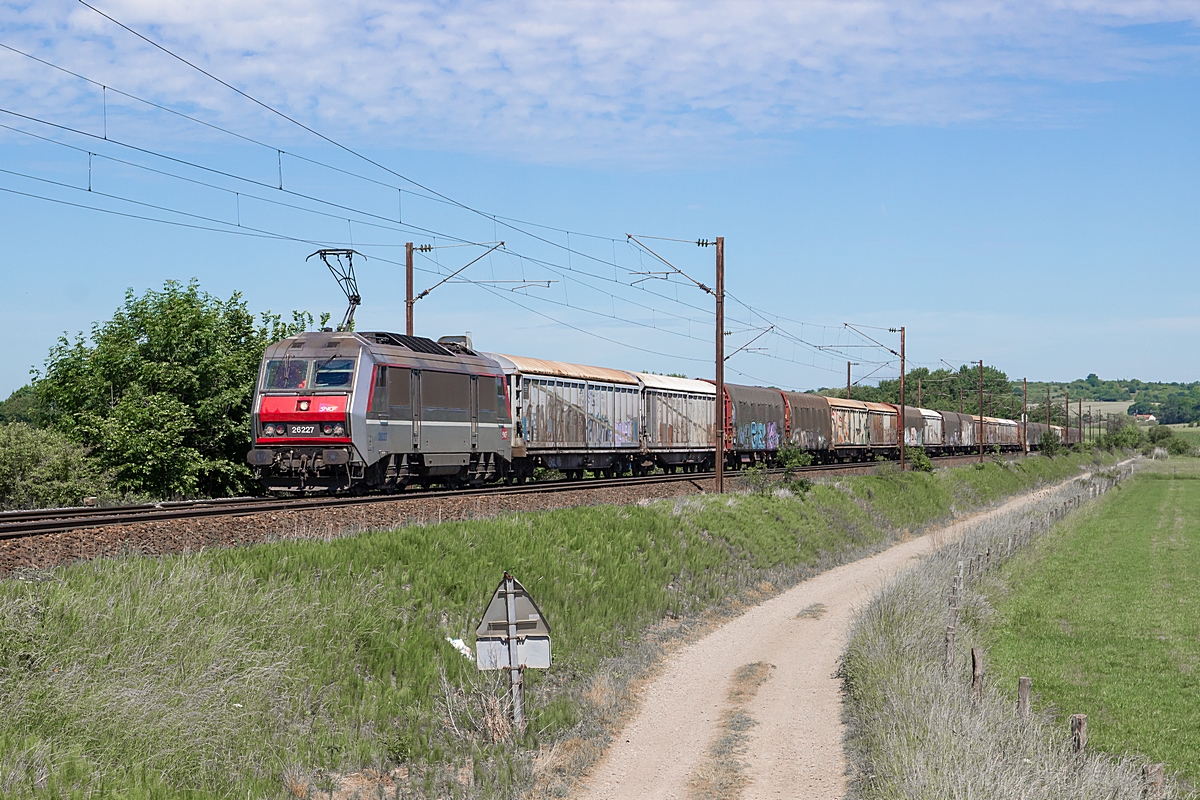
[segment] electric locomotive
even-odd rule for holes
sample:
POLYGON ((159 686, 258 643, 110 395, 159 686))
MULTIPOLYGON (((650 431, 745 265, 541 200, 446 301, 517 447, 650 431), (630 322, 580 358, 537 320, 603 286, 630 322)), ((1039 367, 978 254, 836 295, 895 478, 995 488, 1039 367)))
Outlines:
POLYGON ((504 371, 494 359, 473 350, 467 337, 446 337, 439 341, 385 332, 324 331, 301 333, 268 347, 261 366, 251 416, 253 447, 246 456, 267 491, 289 493, 400 490, 411 484, 477 485, 507 476, 511 462, 511 422, 504 371))

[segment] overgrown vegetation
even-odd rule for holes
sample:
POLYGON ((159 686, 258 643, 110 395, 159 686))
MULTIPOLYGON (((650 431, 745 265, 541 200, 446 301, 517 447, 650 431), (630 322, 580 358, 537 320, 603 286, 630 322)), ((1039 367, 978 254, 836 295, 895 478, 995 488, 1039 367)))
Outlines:
MULTIPOLYGON (((109 321, 94 324, 89 336, 60 337, 32 384, 17 390, 0 407, 0 423, 33 425, 55 432, 34 436, 17 430, 8 433, 31 445, 43 443, 50 449, 34 458, 46 463, 60 459, 62 436, 77 445, 77 462, 92 461, 91 467, 77 469, 84 481, 75 491, 60 484, 55 491, 62 497, 96 493, 93 476, 105 474, 112 480, 102 491, 166 498, 177 496, 226 496, 256 490, 243 457, 248 447, 248 422, 254 382, 265 345, 308 328, 314 322, 310 314, 294 312, 291 323, 269 313, 256 318, 238 293, 224 301, 200 290, 195 280, 186 286, 169 280, 160 291, 150 290, 139 296, 129 289, 123 304, 109 321)), ((14 507, 34 496, 0 494, 0 506, 14 507)))
POLYGON ((1065 446, 1057 432, 1053 430, 1045 430, 1040 436, 1038 442, 1039 454, 1048 457, 1052 458, 1058 455, 1064 450, 1065 446))
POLYGON ((1095 443, 1096 446, 1107 449, 1139 450, 1147 456, 1156 448, 1162 448, 1167 454, 1177 456, 1195 454, 1196 447, 1191 438, 1177 433, 1176 429, 1162 425, 1154 425, 1144 429, 1127 421, 1121 420, 1107 432, 1100 435, 1095 443))
MULTIPOLYGON (((971 647, 986 646, 995 615, 984 592, 968 571, 955 618, 946 604, 959 565, 989 551, 995 560, 1032 529, 1042 529, 1043 516, 1055 501, 975 525, 961 541, 946 546, 886 586, 858 618, 843 663, 850 750, 855 770, 851 791, 852 798, 949 798, 954 797, 1141 800, 1145 796, 1140 771, 1143 760, 1091 752, 1083 758, 1072 752, 1065 720, 1051 709, 1022 720, 1015 707, 1015 681, 1009 671, 999 685, 985 655, 985 682, 980 700, 974 700, 971 685, 971 647), (955 623, 955 657, 952 668, 946 669, 946 627, 955 623)), ((1181 796, 1178 785, 1170 785, 1165 797, 1181 796)))
POLYGON ((0 792, 9 797, 68 797, 74 792, 140 799, 180 794, 195 798, 284 797, 290 786, 314 786, 335 772, 402 769, 404 797, 516 796, 530 789, 556 796, 592 759, 627 707, 629 683, 645 670, 667 633, 685 634, 693 620, 738 596, 751 599, 883 545, 891 536, 1045 481, 1075 474, 1087 459, 1074 457, 905 474, 888 465, 879 475, 813 485, 808 491, 698 497, 631 507, 584 508, 365 534, 333 541, 294 541, 157 559, 135 557, 92 562, 0 581, 0 792), (553 626, 555 663, 551 671, 529 673, 531 727, 522 738, 507 728, 501 678, 480 675, 444 638, 471 638, 485 600, 507 567, 532 591, 553 626))
POLYGON ((81 445, 56 431, 36 428, 23 421, 0 426, 0 510, 80 505, 85 497, 109 498, 113 491, 111 477, 103 472, 81 445))
POLYGON ((1151 465, 1093 512, 1065 522, 1043 541, 1033 557, 1017 560, 990 594, 996 607, 992 648, 997 680, 1004 686, 1015 686, 1017 675, 1030 675, 1041 707, 1089 713, 1089 739, 1096 748, 1113 753, 1136 752, 1200 782, 1200 699, 1196 692, 1200 653, 1200 622, 1194 612, 1200 600, 1200 551, 1196 547, 1197 521, 1200 517, 1200 460, 1174 459, 1151 465))

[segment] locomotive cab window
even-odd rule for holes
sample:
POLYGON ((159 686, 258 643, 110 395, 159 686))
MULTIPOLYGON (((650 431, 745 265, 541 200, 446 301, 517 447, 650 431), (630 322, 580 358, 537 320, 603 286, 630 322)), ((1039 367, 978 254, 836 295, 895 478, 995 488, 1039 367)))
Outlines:
POLYGON ((388 417, 387 411, 388 385, 388 368, 384 366, 376 366, 374 369, 373 388, 367 415, 369 419, 384 419, 388 417))
POLYGON ((477 378, 477 399, 478 419, 480 423, 510 422, 505 393, 505 378, 484 375, 477 378))
POLYGON ((307 359, 294 359, 286 358, 268 360, 265 371, 262 388, 264 391, 281 390, 302 390, 310 387, 309 378, 309 369, 311 365, 311 361, 307 359))
POLYGON ((351 358, 333 358, 318 362, 315 374, 315 388, 347 388, 351 386, 355 367, 355 360, 351 358))
POLYGON ((505 423, 511 423, 506 393, 506 379, 503 377, 496 377, 496 412, 498 421, 505 423))

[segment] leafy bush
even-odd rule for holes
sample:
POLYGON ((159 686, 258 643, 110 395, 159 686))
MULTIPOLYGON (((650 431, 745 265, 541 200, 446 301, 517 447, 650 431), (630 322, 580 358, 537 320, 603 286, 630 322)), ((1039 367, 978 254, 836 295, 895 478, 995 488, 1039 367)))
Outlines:
POLYGON ((0 426, 0 509, 42 508, 80 505, 84 497, 112 495, 111 477, 104 473, 93 459, 89 458, 83 447, 57 431, 36 428, 25 423, 12 423, 0 426))
POLYGON ((783 444, 778 450, 776 454, 776 462, 787 471, 791 471, 803 467, 810 466, 813 462, 813 456, 809 453, 788 442, 783 444))
POLYGON ((1134 424, 1125 424, 1113 432, 1102 436, 1100 440, 1101 445, 1109 449, 1115 448, 1132 450, 1141 448, 1148 440, 1146 434, 1134 424))
POLYGON ((935 469, 933 463, 923 447, 905 447, 906 456, 914 470, 925 472, 931 472, 935 469))
POLYGON ((249 446, 249 411, 258 368, 266 345, 307 328, 313 317, 295 311, 291 324, 265 313, 258 324, 238 293, 225 302, 201 291, 195 281, 185 286, 169 280, 160 291, 151 290, 139 297, 129 289, 123 305, 108 322, 95 324, 87 341, 80 333, 72 342, 62 336, 48 355, 44 373, 33 384, 48 424, 90 448, 102 467, 113 473, 118 489, 162 497, 202 495, 216 496, 243 493, 255 487, 243 457, 249 446))
POLYGON ((1043 455, 1051 458, 1063 452, 1064 448, 1060 438, 1055 431, 1049 430, 1042 433, 1038 443, 1039 448, 1039 452, 1043 455))
POLYGON ((752 492, 758 494, 767 494, 773 487, 773 483, 765 463, 755 463, 741 472, 740 482, 752 492))

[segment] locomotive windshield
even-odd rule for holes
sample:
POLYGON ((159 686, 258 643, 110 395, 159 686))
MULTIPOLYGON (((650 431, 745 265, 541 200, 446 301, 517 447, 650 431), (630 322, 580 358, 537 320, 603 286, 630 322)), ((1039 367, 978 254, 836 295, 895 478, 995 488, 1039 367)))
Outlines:
POLYGON ((355 366, 355 360, 346 358, 334 358, 322 362, 318 362, 315 374, 315 387, 320 388, 326 388, 347 387, 351 385, 355 366))
POLYGON ((262 387, 264 391, 279 390, 301 390, 309 387, 309 371, 312 361, 308 359, 268 359, 262 387))

